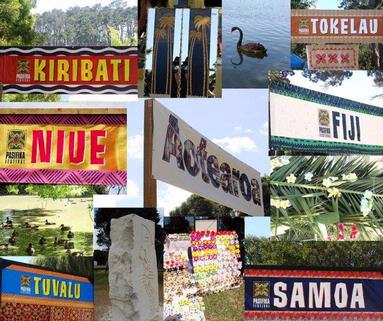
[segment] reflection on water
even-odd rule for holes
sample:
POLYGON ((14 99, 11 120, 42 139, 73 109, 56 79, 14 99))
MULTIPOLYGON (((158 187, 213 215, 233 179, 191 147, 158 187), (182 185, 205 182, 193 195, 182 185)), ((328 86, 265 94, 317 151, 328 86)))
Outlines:
POLYGON ((250 57, 258 59, 262 59, 268 56, 266 52, 248 53, 243 52, 237 49, 238 57, 239 55, 239 60, 238 62, 234 62, 232 58, 231 61, 231 63, 236 66, 238 66, 242 64, 244 60, 244 55, 250 57))
POLYGON ((290 69, 290 1, 282 0, 265 1, 263 0, 246 0, 238 1, 224 0, 223 27, 223 66, 224 70, 223 77, 223 87, 232 88, 266 88, 268 84, 267 79, 269 69, 276 70, 283 70, 290 69), (267 55, 263 56, 249 55, 237 51, 237 43, 239 39, 239 34, 230 30, 236 26, 243 30, 243 44, 251 43, 261 43, 267 50, 267 55))

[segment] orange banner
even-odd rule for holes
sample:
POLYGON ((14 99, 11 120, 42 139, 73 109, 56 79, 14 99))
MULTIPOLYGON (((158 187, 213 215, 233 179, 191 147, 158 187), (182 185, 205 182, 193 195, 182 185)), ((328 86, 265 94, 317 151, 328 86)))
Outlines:
POLYGON ((292 43, 379 43, 383 42, 383 10, 292 10, 291 27, 292 43))

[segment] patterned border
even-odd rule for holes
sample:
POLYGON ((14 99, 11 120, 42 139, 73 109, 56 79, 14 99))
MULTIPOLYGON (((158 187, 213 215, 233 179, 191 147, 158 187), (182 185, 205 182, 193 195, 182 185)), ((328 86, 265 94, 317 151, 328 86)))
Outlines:
POLYGON ((331 142, 316 140, 300 139, 296 138, 292 138, 277 136, 271 136, 270 143, 270 149, 273 150, 281 149, 282 150, 289 150, 298 152, 302 152, 334 154, 338 153, 351 154, 383 155, 383 146, 370 145, 366 145, 346 143, 331 142))
POLYGON ((10 183, 33 184, 46 184, 83 185, 123 186, 126 186, 127 182, 127 171, 99 170, 67 170, 45 169, 20 169, 0 168, 0 183, 10 183))
POLYGON ((23 124, 30 125, 49 125, 53 124, 62 125, 117 125, 126 126, 127 122, 127 115, 123 114, 97 115, 87 115, 83 114, 79 115, 73 114, 66 114, 62 115, 58 114, 45 114, 41 115, 31 114, 0 114, 0 124, 15 124, 19 125, 23 124))
POLYGON ((378 116, 383 116, 383 108, 354 101, 340 97, 334 96, 324 93, 315 91, 305 88, 282 82, 271 81, 269 86, 270 92, 303 100, 334 107, 357 112, 378 116))
POLYGON ((358 62, 359 54, 359 49, 357 45, 306 45, 307 58, 308 57, 309 70, 352 70, 359 69, 359 60, 358 62), (351 51, 353 55, 352 60, 348 65, 344 64, 338 63, 338 65, 327 65, 323 67, 319 66, 315 61, 315 55, 319 52, 322 54, 326 54, 326 52, 334 53, 344 51, 351 51))

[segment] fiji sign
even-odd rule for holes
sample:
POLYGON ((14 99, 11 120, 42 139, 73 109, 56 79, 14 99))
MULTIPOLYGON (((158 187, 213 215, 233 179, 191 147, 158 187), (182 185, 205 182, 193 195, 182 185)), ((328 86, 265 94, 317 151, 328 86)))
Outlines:
POLYGON ((284 83, 272 82, 270 86, 270 100, 271 150, 289 150, 297 152, 313 153, 317 152, 362 154, 379 155, 383 154, 383 142, 381 138, 383 134, 383 109, 375 106, 364 104, 300 87, 284 83))
POLYGON ((93 308, 93 286, 90 281, 86 278, 56 272, 46 271, 41 269, 17 265, 10 265, 2 270, 1 293, 2 302, 8 302, 30 304, 39 304, 53 306, 68 306, 80 308, 93 308))
POLYGON ((27 93, 86 94, 137 94, 137 51, 135 47, 102 47, 80 48, 73 47, 61 48, 44 47, 38 48, 22 48, 0 47, 0 81, 3 85, 3 93, 27 93))
POLYGON ((298 270, 255 268, 245 268, 245 319, 259 319, 284 317, 299 319, 308 315, 314 320, 319 319, 347 319, 363 318, 383 319, 383 274, 379 272, 335 271, 309 270, 298 270))
POLYGON ((292 10, 291 25, 292 43, 381 43, 383 40, 383 14, 382 10, 292 10))
POLYGON ((231 155, 192 128, 179 117, 155 101, 153 102, 154 115, 153 146, 153 176, 158 179, 202 196, 226 206, 251 215, 264 215, 262 196, 262 187, 260 173, 231 155))
POLYGON ((4 138, 0 146, 0 183, 35 183, 60 184, 126 185, 126 115, 55 115, 0 115, 0 136, 4 138))

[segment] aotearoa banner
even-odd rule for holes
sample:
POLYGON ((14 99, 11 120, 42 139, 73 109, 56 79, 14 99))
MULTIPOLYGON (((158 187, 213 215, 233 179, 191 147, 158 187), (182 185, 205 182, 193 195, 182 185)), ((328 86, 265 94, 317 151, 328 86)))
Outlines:
POLYGON ((379 272, 356 271, 295 270, 278 268, 248 267, 244 271, 245 287, 245 320, 295 320, 299 319, 322 320, 355 320, 359 319, 382 320, 383 316, 383 274, 379 272))
POLYGON ((55 272, 14 264, 7 267, 2 270, 1 289, 1 299, 3 304, 8 302, 25 304, 36 304, 52 306, 69 307, 76 308, 93 309, 93 286, 90 281, 86 278, 55 272))
POLYGON ((308 10, 292 10, 291 17, 291 34, 293 43, 353 43, 379 43, 383 42, 383 10, 316 10, 310 9, 308 10))
POLYGON ((68 47, 60 48, 48 47, 32 48, 24 47, 20 48, 6 47, 0 47, 0 81, 3 85, 3 93, 41 93, 74 94, 137 94, 137 47, 68 47))
POLYGON ((153 106, 154 111, 153 150, 153 176, 157 179, 184 189, 226 206, 254 216, 264 215, 262 196, 262 187, 260 173, 228 153, 184 122, 181 118, 164 107, 155 100, 153 106))
POLYGON ((359 69, 359 49, 358 45, 307 45, 306 47, 308 67, 309 70, 354 70, 359 69))
POLYGON ((289 150, 297 152, 316 153, 339 153, 378 155, 383 154, 383 109, 379 107, 365 104, 281 82, 270 82, 270 122, 271 130, 270 149, 275 150, 289 150))
POLYGON ((111 185, 121 186, 126 184, 126 157, 127 143, 126 114, 118 115, 94 115, 58 114, 40 115, 0 114, 0 136, 3 140, 0 144, 0 183, 70 184, 111 185))

